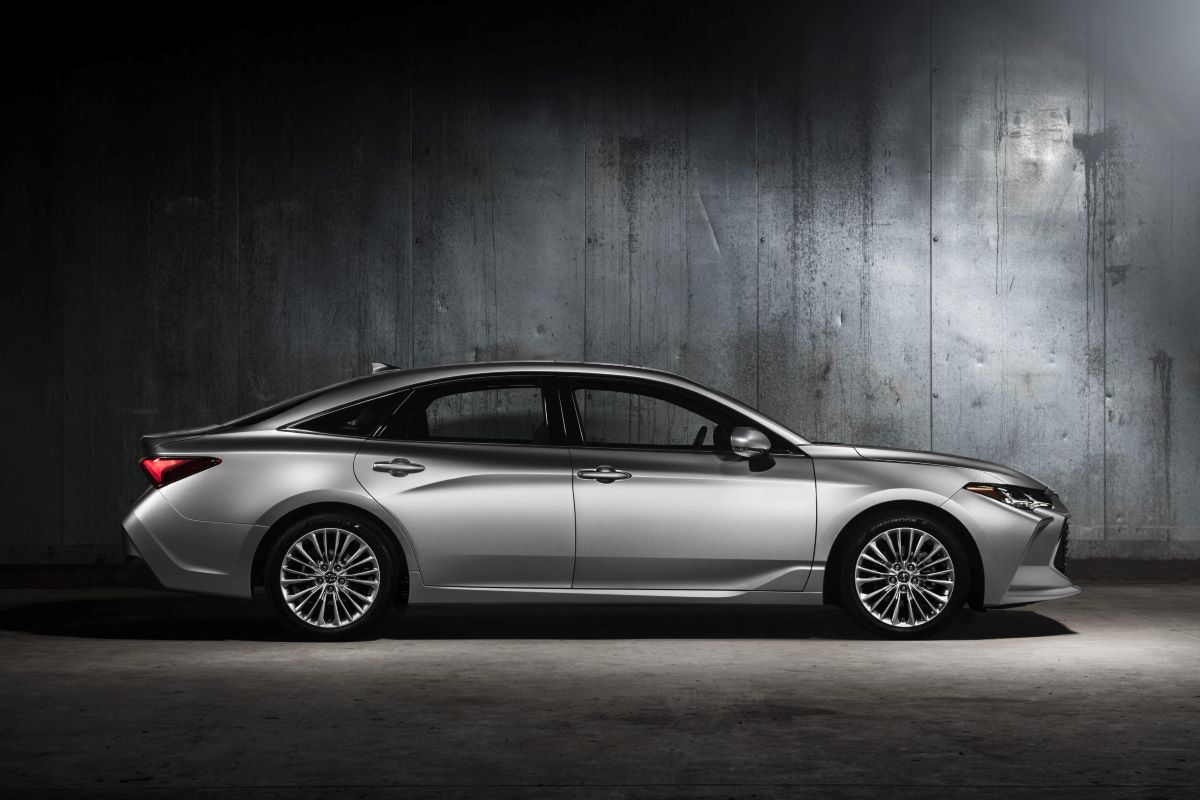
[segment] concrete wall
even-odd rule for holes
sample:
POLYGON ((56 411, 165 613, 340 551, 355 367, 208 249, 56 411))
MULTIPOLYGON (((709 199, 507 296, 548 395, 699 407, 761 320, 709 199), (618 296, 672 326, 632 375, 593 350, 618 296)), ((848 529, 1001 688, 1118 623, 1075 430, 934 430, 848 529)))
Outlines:
POLYGON ((640 4, 584 12, 407 8, 377 19, 249 20, 239 32, 211 22, 181 39, 104 33, 57 57, 57 68, 11 63, 4 97, 3 294, 3 563, 77 562, 119 558, 119 519, 144 482, 135 467, 140 433, 220 420, 313 387, 361 373, 372 359, 401 365, 511 358, 554 358, 628 362, 676 370, 755 404, 813 438, 951 451, 1013 464, 1055 485, 1074 509, 1075 555, 1156 558, 1200 557, 1200 177, 1190 85, 1196 58, 1171 32, 1198 29, 1193 6, 922 2, 812 6, 780 3, 640 4))

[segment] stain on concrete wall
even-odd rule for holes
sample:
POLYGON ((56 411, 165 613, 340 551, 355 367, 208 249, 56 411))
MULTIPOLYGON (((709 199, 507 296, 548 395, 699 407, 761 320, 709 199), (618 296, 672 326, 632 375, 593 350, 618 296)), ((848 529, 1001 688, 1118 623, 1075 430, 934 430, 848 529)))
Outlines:
POLYGON ((6 531, 0 562, 77 562, 120 557, 119 519, 143 483, 135 468, 139 433, 221 420, 300 391, 365 372, 372 359, 403 365, 515 358, 585 359, 639 363, 678 371, 760 406, 810 438, 936 449, 1010 463, 1054 484, 1074 510, 1075 555, 1200 558, 1200 158, 1187 53, 1176 35, 1198 15, 1186 2, 1142 14, 1122 3, 948 2, 804 5, 782 1, 563 9, 555 13, 418 3, 372 19, 301 24, 273 34, 209 32, 184 49, 79 56, 33 88, 5 95, 6 142, 2 254, 12 280, 2 302, 11 377, 4 394, 6 531))

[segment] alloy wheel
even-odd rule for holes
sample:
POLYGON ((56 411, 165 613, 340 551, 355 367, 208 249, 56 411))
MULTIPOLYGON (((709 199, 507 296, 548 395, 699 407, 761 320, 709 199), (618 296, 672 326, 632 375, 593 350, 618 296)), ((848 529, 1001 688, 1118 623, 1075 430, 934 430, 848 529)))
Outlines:
POLYGON ((895 628, 914 628, 928 623, 940 615, 948 604, 955 587, 955 572, 952 558, 946 548, 935 536, 915 528, 901 527, 886 530, 873 537, 860 552, 855 567, 854 582, 859 601, 867 612, 878 621, 895 628))
POLYGON ((380 573, 378 560, 372 548, 355 533, 341 528, 322 528, 305 533, 289 547, 282 560, 279 579, 283 599, 287 606, 297 617, 310 625, 322 628, 342 628, 360 619, 374 603, 380 588, 380 573))

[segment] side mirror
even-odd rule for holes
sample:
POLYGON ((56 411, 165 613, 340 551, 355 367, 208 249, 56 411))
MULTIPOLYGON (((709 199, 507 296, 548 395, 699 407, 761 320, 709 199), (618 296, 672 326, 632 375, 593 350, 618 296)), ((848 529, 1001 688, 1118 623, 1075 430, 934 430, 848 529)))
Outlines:
POLYGON ((730 449, 736 455, 743 458, 750 458, 767 453, 771 447, 771 443, 768 437, 759 430, 748 427, 734 427, 730 433, 730 449))

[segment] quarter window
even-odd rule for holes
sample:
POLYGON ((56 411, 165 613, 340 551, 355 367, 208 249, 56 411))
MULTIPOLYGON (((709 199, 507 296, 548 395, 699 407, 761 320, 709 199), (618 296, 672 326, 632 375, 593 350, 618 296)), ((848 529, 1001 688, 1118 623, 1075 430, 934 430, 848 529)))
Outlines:
POLYGON ((403 394, 394 394, 370 400, 337 410, 294 425, 296 429, 313 432, 365 438, 374 435, 387 418, 395 409, 402 399, 403 394))
POLYGON ((388 439, 519 444, 547 444, 547 429, 542 390, 537 384, 476 384, 450 389, 442 387, 418 392, 400 411, 381 436, 388 439))

